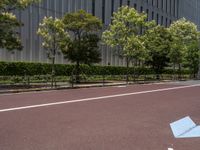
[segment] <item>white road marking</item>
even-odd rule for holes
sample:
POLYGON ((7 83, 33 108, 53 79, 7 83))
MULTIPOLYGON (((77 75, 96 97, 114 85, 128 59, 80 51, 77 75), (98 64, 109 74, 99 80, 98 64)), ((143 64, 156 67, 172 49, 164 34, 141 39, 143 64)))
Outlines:
POLYGON ((1 109, 0 112, 6 112, 20 110, 35 108, 50 106, 65 104, 81 102, 88 101, 92 101, 96 100, 112 98, 119 97, 135 95, 150 93, 159 92, 174 90, 187 88, 196 87, 200 86, 200 84, 196 84, 198 85, 182 86, 178 87, 166 88, 154 90, 145 91, 129 93, 113 95, 98 97, 89 98, 73 100, 57 102, 53 103, 40 104, 36 105, 32 105, 20 107, 16 107, 4 109, 1 109))
POLYGON ((116 86, 119 88, 123 88, 128 87, 126 85, 124 86, 116 86))

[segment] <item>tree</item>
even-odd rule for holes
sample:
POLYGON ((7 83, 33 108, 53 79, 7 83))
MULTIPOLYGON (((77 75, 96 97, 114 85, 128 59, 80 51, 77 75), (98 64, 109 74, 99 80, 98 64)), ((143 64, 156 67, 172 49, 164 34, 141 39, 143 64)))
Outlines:
MULTIPOLYGON (((174 71, 175 73, 175 68, 177 64, 179 67, 179 72, 181 73, 181 66, 183 62, 187 52, 190 46, 194 44, 193 43, 197 42, 199 38, 199 33, 197 27, 194 23, 191 22, 186 20, 186 19, 183 18, 176 21, 170 25, 169 30, 172 36, 172 42, 171 47, 172 45, 169 55, 170 59, 173 64, 174 71)), ((179 78, 181 75, 181 74, 179 74, 179 78)))
POLYGON ((14 49, 21 50, 23 47, 19 38, 18 33, 14 30, 21 25, 20 22, 18 22, 15 16, 11 13, 1 13, 0 16, 0 48, 4 48, 8 50, 12 50, 14 49))
MULTIPOLYGON (((143 13, 139 13, 133 8, 131 8, 127 6, 123 6, 117 10, 119 11, 113 14, 112 22, 109 26, 107 30, 104 32, 102 37, 104 42, 108 45, 112 47, 119 47, 119 55, 124 58, 126 59, 126 63, 127 69, 128 70, 131 59, 141 59, 144 54, 144 48, 143 44, 145 44, 141 41, 140 34, 141 30, 142 32, 142 28, 146 28, 154 25, 154 22, 146 22, 147 16, 143 13)), ((128 80, 128 71, 127 73, 127 82, 128 80)))
POLYGON ((51 84, 52 88, 54 85, 55 67, 55 59, 57 51, 61 49, 61 48, 65 48, 67 49, 68 44, 69 40, 69 36, 68 32, 65 32, 64 29, 64 25, 62 21, 62 20, 55 18, 57 19, 55 19, 51 17, 45 17, 42 21, 42 23, 40 23, 39 28, 37 33, 43 38, 43 42, 42 45, 47 51, 48 58, 52 61, 52 74, 51 72, 52 80, 51 84))
POLYGON ((41 0, 1 0, 0 3, 0 11, 3 12, 10 12, 17 9, 24 9, 30 5, 30 4, 35 3, 37 3, 41 0))
POLYGON ((1 0, 0 3, 0 48, 4 48, 9 50, 18 49, 16 50, 21 50, 23 47, 20 40, 19 35, 19 33, 15 30, 19 27, 23 25, 22 23, 18 21, 16 17, 12 12, 13 11, 17 9, 24 9, 31 4, 40 1, 38 0, 1 0))
POLYGON ((75 71, 76 77, 76 82, 80 82, 79 73, 80 75, 80 65, 81 63, 88 64, 97 63, 101 61, 100 57, 100 53, 98 45, 98 43, 100 39, 98 35, 98 31, 102 28, 102 24, 100 20, 96 17, 91 14, 87 13, 83 10, 79 10, 78 12, 72 13, 67 13, 63 18, 63 22, 65 26, 65 30, 70 33, 71 37, 71 39, 67 48, 63 48, 62 51, 66 58, 72 62, 76 62, 76 73, 75 71))
POLYGON ((191 74, 194 77, 192 78, 196 78, 197 72, 198 74, 199 65, 200 51, 199 44, 200 43, 196 42, 194 43, 189 46, 184 59, 184 65, 187 67, 189 67, 191 74))
POLYGON ((148 56, 149 56, 147 60, 147 64, 150 64, 153 68, 156 74, 157 74, 157 78, 159 79, 159 74, 161 74, 163 69, 168 65, 169 61, 169 57, 168 57, 171 45, 172 38, 170 33, 167 28, 166 28, 162 26, 157 26, 153 28, 148 30, 144 36, 145 46, 148 52, 148 56))

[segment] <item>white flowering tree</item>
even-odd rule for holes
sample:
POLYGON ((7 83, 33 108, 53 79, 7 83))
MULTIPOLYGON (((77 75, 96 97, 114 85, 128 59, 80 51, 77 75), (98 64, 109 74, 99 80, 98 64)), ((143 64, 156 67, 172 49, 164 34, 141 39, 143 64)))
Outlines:
POLYGON ((18 9, 24 9, 30 5, 34 3, 37 3, 41 1, 42 0, 1 0, 0 3, 0 8, 1 12, 8 12, 18 9))
MULTIPOLYGON (((179 68, 179 72, 181 72, 181 66, 185 60, 189 60, 190 59, 185 59, 186 57, 188 58, 188 54, 191 53, 191 48, 193 48, 194 43, 199 43, 199 33, 196 25, 193 23, 189 21, 184 18, 180 19, 171 24, 171 25, 169 28, 169 30, 172 36, 172 43, 171 47, 172 47, 169 54, 170 59, 173 64, 174 67, 173 67, 175 71, 175 67, 177 64, 179 68)), ((198 58, 198 55, 194 55, 197 56, 198 58)), ((197 52, 195 51, 194 51, 195 53, 197 52)), ((197 48, 196 50, 198 50, 197 48)), ((194 57, 193 59, 195 59, 194 57)))
POLYGON ((53 88, 54 84, 55 69, 55 59, 57 51, 63 48, 67 49, 67 46, 70 39, 69 40, 69 36, 68 32, 64 31, 64 25, 62 21, 62 20, 56 18, 55 20, 53 17, 45 17, 39 25, 39 28, 37 33, 41 36, 43 40, 42 45, 43 47, 46 51, 49 59, 51 60, 52 64, 52 74, 51 72, 52 78, 52 82, 51 84, 53 88))
MULTIPOLYGON (((141 32, 142 28, 147 28, 154 25, 154 22, 148 22, 146 21, 147 17, 147 15, 143 13, 139 13, 133 8, 131 8, 127 6, 122 6, 117 12, 113 14, 112 22, 109 26, 108 28, 103 34, 102 39, 103 37, 103 42, 112 47, 119 47, 119 49, 118 54, 122 57, 126 59, 127 70, 128 70, 130 61, 133 59, 143 59, 145 54, 145 50, 143 41, 141 39, 141 32)), ((127 81, 128 79, 128 72, 127 74, 127 81)))
POLYGON ((12 11, 20 9, 24 9, 28 6, 33 3, 39 2, 39 0, 0 0, 0 48, 4 48, 9 50, 18 49, 16 50, 21 50, 23 47, 20 40, 19 35, 19 33, 15 31, 18 27, 22 26, 22 24, 16 17, 12 12, 12 11))

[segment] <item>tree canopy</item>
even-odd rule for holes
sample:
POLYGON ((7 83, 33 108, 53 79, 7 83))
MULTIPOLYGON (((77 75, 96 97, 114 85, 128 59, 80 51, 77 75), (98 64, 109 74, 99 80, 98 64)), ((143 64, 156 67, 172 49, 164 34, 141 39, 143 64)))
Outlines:
POLYGON ((0 3, 0 12, 8 12, 12 11, 16 9, 24 9, 28 6, 33 3, 36 3, 40 1, 41 0, 1 0, 0 3))
POLYGON ((66 58, 72 62, 76 62, 76 75, 78 76, 80 72, 80 67, 79 67, 81 63, 88 64, 97 63, 101 61, 101 56, 98 43, 100 40, 98 33, 101 29, 102 28, 102 24, 101 20, 91 14, 88 13, 83 10, 79 10, 78 12, 72 13, 68 13, 63 17, 64 29, 68 32, 69 32, 71 36, 68 48, 62 48, 62 51, 65 57, 66 58))
POLYGON ((191 45, 189 46, 187 51, 186 52, 184 59, 184 63, 183 61, 184 66, 189 68, 191 73, 193 76, 195 78, 198 72, 200 63, 200 53, 199 42, 194 42, 193 44, 189 44, 191 45))
POLYGON ((102 27, 102 24, 100 20, 96 17, 88 13, 83 10, 79 10, 78 12, 72 13, 68 13, 63 17, 63 21, 65 30, 72 34, 68 49, 62 49, 64 54, 66 58, 73 62, 80 63, 86 63, 88 64, 93 63, 97 63, 101 60, 100 57, 100 52, 98 48, 98 43, 100 39, 97 33, 102 27), (97 54, 95 55, 90 55, 92 54, 97 54))
POLYGON ((126 58, 127 66, 132 58, 136 58, 134 59, 141 58, 139 57, 145 53, 143 53, 144 48, 143 44, 144 44, 141 40, 140 35, 142 32, 142 28, 146 28, 150 27, 154 25, 154 22, 148 22, 146 21, 147 17, 147 15, 143 13, 139 13, 133 8, 127 7, 129 6, 123 6, 118 9, 118 11, 113 14, 112 22, 109 26, 108 29, 104 32, 102 37, 104 42, 108 45, 112 47, 118 47, 120 48, 119 53, 119 55, 126 58))
MULTIPOLYGON (((173 65, 174 71, 177 64, 179 67, 179 72, 181 72, 181 68, 185 60, 189 60, 188 54, 192 55, 191 54, 191 47, 193 50, 194 46, 193 48, 194 43, 199 43, 199 33, 197 27, 194 23, 189 21, 184 18, 183 18, 174 22, 170 25, 169 30, 172 36, 172 41, 171 48, 169 53, 169 57, 173 65)), ((199 59, 198 57, 197 59, 199 59)))
POLYGON ((40 1, 38 0, 1 0, 0 3, 0 48, 4 48, 9 50, 18 49, 16 50, 21 50, 23 47, 20 40, 19 35, 19 33, 15 30, 19 27, 23 25, 20 21, 18 21, 16 17, 12 12, 17 9, 24 9, 29 5, 33 3, 40 1))
POLYGON ((176 64, 180 65, 184 60, 184 58, 187 52, 191 46, 192 45, 197 42, 198 42, 199 38, 199 33, 196 25, 193 23, 183 18, 174 22, 170 25, 169 30, 172 36, 172 47, 170 51, 169 56, 174 65, 176 64))
POLYGON ((64 29, 64 25, 61 19, 55 19, 52 17, 45 17, 42 21, 42 23, 40 23, 39 28, 37 33, 41 36, 43 40, 42 45, 45 49, 47 52, 48 57, 51 61, 52 59, 52 87, 53 85, 54 78, 55 72, 55 68, 54 68, 56 53, 62 48, 66 48, 67 50, 69 39, 69 34, 64 29))
POLYGON ((147 31, 143 38, 145 42, 145 47, 148 53, 147 64, 151 65, 157 74, 158 74, 162 72, 162 69, 167 66, 169 62, 169 58, 168 55, 171 47, 172 37, 170 33, 167 28, 158 25, 158 26, 148 30, 147 31))
POLYGON ((69 34, 64 29, 64 25, 61 19, 55 19, 52 17, 45 17, 39 25, 38 32, 36 33, 41 36, 43 40, 42 45, 47 51, 47 54, 49 59, 53 59, 55 56, 56 51, 60 49, 61 47, 63 48, 67 48, 69 40, 69 34))

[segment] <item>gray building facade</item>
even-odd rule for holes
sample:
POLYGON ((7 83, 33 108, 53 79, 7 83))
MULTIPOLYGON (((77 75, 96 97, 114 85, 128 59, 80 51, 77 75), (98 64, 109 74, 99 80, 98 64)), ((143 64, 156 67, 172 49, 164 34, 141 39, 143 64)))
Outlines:
MULTIPOLYGON (((5 61, 15 61, 38 62, 49 62, 45 50, 41 46, 42 39, 36 34, 39 24, 44 17, 45 16, 53 16, 59 18, 63 16, 67 12, 74 12, 80 9, 83 9, 92 14, 100 18, 104 24, 104 29, 110 24, 111 20, 112 13, 118 10, 119 7, 123 5, 128 5, 135 8, 140 12, 146 12, 148 15, 148 20, 155 20, 159 24, 166 26, 169 26, 171 22, 181 17, 185 17, 188 18, 197 22, 195 18, 191 19, 191 15, 192 16, 195 16, 191 10, 190 14, 186 13, 188 5, 187 3, 191 3, 191 0, 43 0, 40 4, 35 5, 31 5, 30 7, 23 11, 16 12, 17 16, 24 24, 24 26, 20 28, 21 37, 24 47, 23 51, 17 51, 9 52, 5 50, 0 50, 0 60, 5 61)), ((113 51, 113 50, 106 46, 100 46, 102 55, 102 65, 124 65, 125 61, 118 57, 113 51)), ((58 51, 56 59, 56 63, 68 63, 67 60, 64 60, 62 53, 58 51)), ((197 0, 192 0, 193 1, 197 0)))
POLYGON ((200 0, 180 0, 179 9, 179 18, 182 18, 183 17, 193 22, 198 25, 198 29, 200 29, 200 0))

